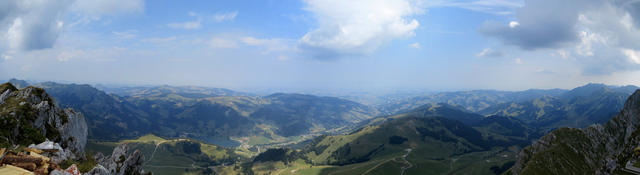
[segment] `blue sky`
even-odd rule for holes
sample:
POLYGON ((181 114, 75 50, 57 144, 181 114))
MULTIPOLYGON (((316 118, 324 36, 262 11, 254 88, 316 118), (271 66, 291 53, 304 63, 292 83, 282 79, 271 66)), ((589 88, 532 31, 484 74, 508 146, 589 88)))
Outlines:
POLYGON ((0 1, 0 32, 4 38, 0 45, 0 79, 16 78, 43 81, 145 85, 155 84, 211 86, 238 89, 290 89, 294 90, 315 89, 384 90, 408 89, 433 90, 487 89, 518 90, 532 88, 570 88, 591 82, 623 85, 630 84, 640 85, 640 50, 638 26, 640 19, 640 4, 634 1, 522 0, 435 1, 423 0, 356 0, 352 1, 320 0, 212 1, 76 0, 52 1, 29 0, 24 1, 0 1))

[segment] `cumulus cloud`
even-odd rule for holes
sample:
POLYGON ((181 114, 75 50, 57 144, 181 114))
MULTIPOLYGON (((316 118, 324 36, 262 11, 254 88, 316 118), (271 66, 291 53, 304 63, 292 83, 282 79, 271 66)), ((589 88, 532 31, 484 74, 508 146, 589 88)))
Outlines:
POLYGON ((578 16, 580 11, 588 6, 583 1, 575 0, 565 0, 561 1, 553 0, 531 0, 525 1, 525 5, 516 11, 517 21, 512 21, 507 24, 494 21, 489 21, 485 23, 481 29, 481 33, 490 36, 498 38, 507 44, 515 45, 528 50, 532 50, 542 48, 552 48, 557 47, 565 43, 574 41, 578 38, 574 28, 575 25, 578 21, 578 16))
POLYGON ((5 34, 6 40, 11 49, 22 50, 31 50, 49 48, 54 44, 64 24, 61 19, 64 13, 72 1, 14 1, 11 0, 7 1, 3 1, 1 5, 2 11, 5 13, 0 14, 0 21, 2 21, 0 28, 6 31, 5 34))
POLYGON ((551 49, 558 50, 557 54, 562 58, 573 57, 583 68, 583 73, 589 75, 609 74, 617 71, 636 70, 640 69, 640 64, 634 60, 635 51, 640 49, 640 32, 638 28, 640 24, 640 1, 630 0, 605 1, 597 0, 565 0, 561 1, 551 0, 527 0, 523 6, 516 11, 516 20, 506 23, 487 20, 480 30, 482 34, 496 38, 508 45, 514 45, 526 50, 538 50, 551 49))
POLYGON ((64 17, 69 11, 77 12, 81 15, 88 15, 97 16, 125 12, 140 11, 145 2, 141 0, 85 0, 81 1, 69 0, 50 1, 32 0, 5 0, 0 2, 0 31, 2 31, 4 38, 9 49, 24 51, 52 48, 65 26, 64 17))
POLYGON ((503 52, 499 51, 492 50, 491 48, 485 48, 479 53, 475 55, 478 57, 501 57, 505 54, 503 52))
POLYGON ((393 39, 414 36, 414 30, 418 28, 419 22, 411 17, 415 15, 423 13, 423 8, 419 2, 411 0, 352 0, 348 1, 336 0, 305 0, 306 5, 304 9, 312 13, 317 21, 317 27, 303 36, 299 41, 298 47, 305 51, 311 52, 315 58, 326 59, 337 56, 348 54, 367 54, 371 53, 382 45, 393 39))

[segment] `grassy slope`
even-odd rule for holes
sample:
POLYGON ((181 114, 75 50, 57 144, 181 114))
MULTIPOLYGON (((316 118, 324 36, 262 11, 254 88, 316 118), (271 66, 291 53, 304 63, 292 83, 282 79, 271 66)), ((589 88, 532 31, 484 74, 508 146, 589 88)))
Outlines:
POLYGON ((177 142, 182 142, 195 143, 199 144, 202 154, 208 156, 211 161, 223 161, 230 157, 241 160, 246 159, 255 154, 247 151, 250 150, 232 150, 214 145, 207 144, 198 141, 186 139, 166 139, 152 135, 146 135, 139 138, 130 140, 123 140, 119 142, 90 142, 86 145, 89 152, 101 152, 106 155, 110 155, 112 150, 119 144, 128 143, 131 150, 138 149, 144 154, 146 161, 143 169, 160 175, 167 174, 173 174, 194 173, 199 174, 205 168, 211 166, 212 162, 207 161, 203 161, 201 155, 195 154, 179 153, 175 151, 177 142))

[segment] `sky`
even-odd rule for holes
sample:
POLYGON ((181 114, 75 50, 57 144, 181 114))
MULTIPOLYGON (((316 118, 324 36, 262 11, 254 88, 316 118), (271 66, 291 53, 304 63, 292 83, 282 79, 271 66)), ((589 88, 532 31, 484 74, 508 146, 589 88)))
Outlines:
POLYGON ((636 0, 481 0, 474 1, 458 0, 263 0, 204 1, 134 0, 5 0, 0 3, 0 79, 17 78, 38 81, 139 85, 191 85, 240 89, 306 89, 395 90, 402 89, 445 90, 481 89, 520 90, 532 88, 572 88, 591 82, 618 85, 640 85, 640 26, 640 2, 636 0))

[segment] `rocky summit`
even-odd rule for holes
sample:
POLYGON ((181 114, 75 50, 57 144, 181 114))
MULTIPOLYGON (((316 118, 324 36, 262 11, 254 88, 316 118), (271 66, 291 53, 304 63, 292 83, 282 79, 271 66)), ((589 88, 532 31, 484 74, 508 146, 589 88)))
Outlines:
POLYGON ((60 109, 55 103, 53 99, 43 89, 34 87, 27 87, 20 90, 8 83, 0 85, 0 123, 7 127, 0 128, 0 135, 3 139, 0 145, 5 146, 37 144, 49 140, 60 144, 65 151, 73 158, 79 157, 84 154, 85 147, 87 140, 87 125, 83 115, 75 112, 71 109, 60 109))
POLYGON ((71 109, 63 109, 59 108, 53 98, 46 93, 43 89, 31 86, 19 89, 9 83, 0 85, 0 127, 0 165, 0 174, 26 173, 45 174, 82 174, 81 170, 87 166, 92 169, 85 170, 85 174, 111 174, 115 175, 130 174, 143 174, 142 164, 144 163, 144 157, 140 151, 136 150, 130 154, 126 144, 120 145, 114 150, 111 156, 105 157, 100 154, 93 157, 86 157, 85 148, 87 144, 88 127, 83 115, 71 109), (73 163, 83 163, 78 165, 73 163))

